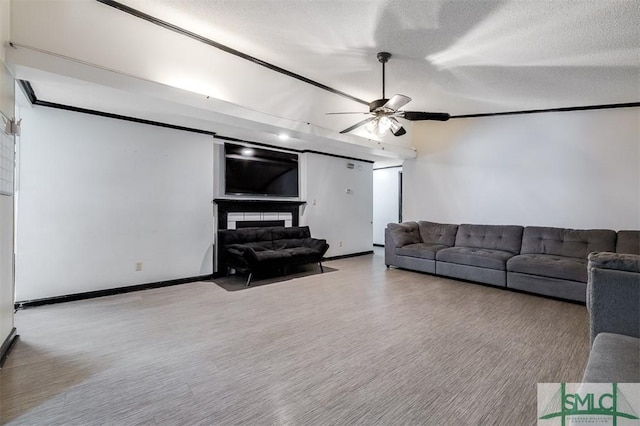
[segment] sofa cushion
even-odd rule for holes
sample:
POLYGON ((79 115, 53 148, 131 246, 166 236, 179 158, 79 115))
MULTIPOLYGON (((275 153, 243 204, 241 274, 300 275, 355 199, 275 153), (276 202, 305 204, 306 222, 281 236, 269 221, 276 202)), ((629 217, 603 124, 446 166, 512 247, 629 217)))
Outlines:
POLYGON ((244 252, 244 257, 248 262, 249 264, 265 266, 277 266, 285 264, 289 260, 292 258, 291 254, 284 250, 268 250, 260 251, 248 250, 244 252))
POLYGON ((311 263, 320 261, 320 256, 318 251, 312 249, 307 247, 297 247, 293 248, 288 248, 283 250, 291 256, 293 263, 311 263))
POLYGON ((587 283, 587 260, 573 257, 567 257, 543 254, 522 254, 513 257, 507 261, 507 270, 511 272, 516 272, 547 277, 582 282, 587 283))
POLYGON ((615 231, 609 230, 580 230, 560 228, 544 227, 526 227, 523 234, 521 254, 543 254, 586 259, 590 252, 605 251, 610 252, 615 251, 616 237, 615 231))
POLYGON ((243 254, 246 250, 251 249, 258 251, 273 250, 273 245, 271 241, 260 241, 258 242, 250 242, 239 244, 231 244, 226 246, 227 251, 243 254))
POLYGON ((418 224, 420 238, 423 243, 431 245, 442 245, 450 247, 454 246, 458 225, 450 224, 443 224, 425 221, 419 221, 418 224))
POLYGON ((617 232, 616 252, 618 253, 633 254, 640 255, 640 231, 621 230, 617 232))
POLYGON ((402 247, 409 244, 413 244, 421 242, 418 228, 418 224, 415 222, 406 222, 402 223, 389 223, 387 226, 390 231, 391 236, 395 244, 396 248, 402 247))
POLYGON ((640 339, 634 337, 610 333, 599 333, 594 340, 583 379, 583 383, 640 383, 640 339))
POLYGON ((413 257, 427 259, 435 260, 436 256, 436 252, 440 250, 449 247, 445 245, 436 245, 421 243, 415 243, 413 244, 409 244, 397 249, 396 252, 397 255, 413 257))
POLYGON ((293 256, 301 256, 312 255, 317 256, 318 252, 317 251, 307 247, 293 247, 291 248, 287 248, 283 250, 293 256))
POLYGON ((439 261, 486 268, 500 270, 506 270, 506 261, 515 254, 506 251, 468 247, 450 247, 438 251, 436 255, 437 262, 439 261))
POLYGON ((219 233, 222 239, 223 245, 240 244, 249 242, 264 241, 272 241, 272 227, 265 227, 263 228, 245 228, 234 230, 220 230, 219 233))
MULTIPOLYGON (((586 299, 586 292, 587 284, 583 282, 523 273, 507 271, 507 287, 532 293, 585 303, 586 299)), ((509 263, 507 263, 507 268, 509 267, 509 263)))
POLYGON ((296 227, 276 227, 272 228, 272 240, 295 239, 302 239, 311 237, 310 230, 308 226, 300 226, 296 227))
POLYGON ((515 254, 519 254, 521 246, 523 226, 501 225, 481 225, 461 224, 458 228, 455 241, 455 247, 467 247, 506 251, 515 254))
POLYGON ((272 244, 273 244, 273 248, 274 250, 278 250, 298 247, 302 247, 303 245, 304 239, 292 238, 290 239, 284 239, 274 240, 272 244))
POLYGON ((243 245, 256 251, 272 250, 273 249, 273 245, 272 241, 257 241, 255 242, 250 242, 243 244, 243 245))

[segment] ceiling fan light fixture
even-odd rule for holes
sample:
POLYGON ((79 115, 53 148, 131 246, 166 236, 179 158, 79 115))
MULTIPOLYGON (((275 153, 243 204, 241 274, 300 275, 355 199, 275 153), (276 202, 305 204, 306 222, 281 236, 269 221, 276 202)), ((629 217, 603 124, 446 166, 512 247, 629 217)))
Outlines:
POLYGON ((385 136, 392 126, 392 121, 388 116, 383 115, 377 117, 370 121, 365 125, 365 129, 370 133, 376 136, 381 137, 385 136))
POLYGON ((376 134, 377 125, 378 121, 376 117, 375 119, 371 120, 366 123, 364 127, 366 131, 372 134, 376 134))
POLYGON ((401 128, 403 127, 401 125, 396 119, 392 118, 394 119, 390 119, 390 129, 394 134, 401 128))
POLYGON ((406 131, 396 118, 392 117, 390 119, 391 125, 390 129, 394 136, 401 136, 407 133, 406 132, 406 131))
POLYGON ((391 128, 392 120, 391 122, 390 118, 385 115, 378 117, 378 127, 386 132, 387 131, 391 128))

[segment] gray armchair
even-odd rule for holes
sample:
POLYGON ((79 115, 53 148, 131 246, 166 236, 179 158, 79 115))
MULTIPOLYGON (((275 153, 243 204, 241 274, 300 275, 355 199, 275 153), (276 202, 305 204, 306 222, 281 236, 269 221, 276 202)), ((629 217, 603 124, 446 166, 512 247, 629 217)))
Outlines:
POLYGON ((600 252, 590 254, 588 260, 587 307, 590 319, 591 351, 583 382, 604 383, 624 382, 631 383, 640 382, 640 255, 600 252))
POLYGON ((590 254, 588 260, 587 308, 590 314, 591 344, 595 339, 600 332, 615 333, 640 338, 640 255, 600 252, 590 254))

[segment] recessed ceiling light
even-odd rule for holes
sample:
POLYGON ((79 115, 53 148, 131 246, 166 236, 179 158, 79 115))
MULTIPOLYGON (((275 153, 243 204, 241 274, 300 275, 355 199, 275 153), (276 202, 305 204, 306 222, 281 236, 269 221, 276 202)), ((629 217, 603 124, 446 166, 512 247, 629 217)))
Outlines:
POLYGON ((280 133, 278 136, 278 137, 281 141, 285 141, 289 139, 289 135, 288 135, 284 133, 280 133))

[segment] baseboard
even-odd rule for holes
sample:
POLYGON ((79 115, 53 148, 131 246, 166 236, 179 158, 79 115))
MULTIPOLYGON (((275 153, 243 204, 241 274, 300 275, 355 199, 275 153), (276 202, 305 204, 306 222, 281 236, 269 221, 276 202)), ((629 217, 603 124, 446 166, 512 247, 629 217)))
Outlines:
POLYGON ((355 253, 343 255, 328 257, 323 258, 323 261, 329 261, 359 256, 373 254, 373 250, 368 250, 370 251, 367 251, 355 253))
POLYGON ((65 295, 39 299, 35 299, 15 302, 15 309, 21 309, 51 304, 55 304, 94 298, 114 295, 144 290, 184 284, 198 281, 209 280, 213 278, 212 274, 165 281, 164 281, 102 290, 65 295))
POLYGON ((0 348, 0 369, 2 368, 9 354, 15 345, 19 337, 19 336, 15 327, 13 327, 11 331, 5 340, 0 348))

